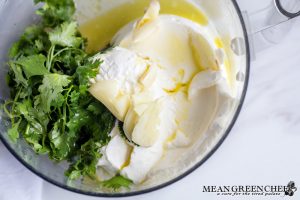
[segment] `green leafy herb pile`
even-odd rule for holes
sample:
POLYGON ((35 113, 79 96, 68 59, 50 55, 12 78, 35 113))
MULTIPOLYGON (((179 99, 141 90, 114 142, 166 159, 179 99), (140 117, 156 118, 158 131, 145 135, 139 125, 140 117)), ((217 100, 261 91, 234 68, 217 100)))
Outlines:
MULTIPOLYGON (((84 176, 95 177, 97 160, 101 157, 99 150, 102 146, 108 143, 110 139, 109 134, 115 123, 115 118, 106 108, 88 93, 89 79, 96 76, 100 62, 89 62, 89 56, 85 51, 86 40, 80 35, 77 24, 73 19, 75 8, 73 0, 35 0, 35 3, 43 2, 44 6, 38 10, 37 14, 41 16, 41 22, 27 28, 19 40, 10 48, 8 65, 11 68, 6 79, 11 91, 11 99, 5 102, 5 110, 11 121, 13 127, 7 132, 14 142, 20 137, 24 138, 37 154, 48 154, 51 159, 58 162, 65 160, 70 161, 70 167, 65 174, 71 179, 76 179, 84 176)), ((123 186, 128 187, 132 182, 118 175, 110 181, 106 181, 103 185, 115 189, 123 186)))

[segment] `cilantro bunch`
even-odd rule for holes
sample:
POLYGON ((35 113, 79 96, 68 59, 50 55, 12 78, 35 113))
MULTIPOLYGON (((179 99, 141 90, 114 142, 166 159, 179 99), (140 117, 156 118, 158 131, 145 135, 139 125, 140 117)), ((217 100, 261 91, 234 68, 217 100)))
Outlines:
MULTIPOLYGON (((90 95, 88 91, 89 85, 89 79, 96 76, 100 62, 91 62, 88 55, 85 51, 86 40, 79 33, 77 23, 72 19, 75 9, 73 0, 35 0, 35 3, 43 2, 44 6, 38 10, 37 14, 41 16, 41 20, 39 24, 28 27, 20 38, 10 49, 8 62, 9 68, 7 82, 11 92, 11 100, 6 100, 4 108, 11 122, 12 126, 8 133, 11 139, 15 142, 20 138, 24 138, 37 154, 48 154, 51 159, 58 162, 65 160, 69 161, 70 167, 65 174, 71 179, 76 179, 84 176, 95 177, 97 161, 101 156, 98 150, 110 141, 109 134, 115 123, 115 118, 104 106, 90 95)), ((128 186, 130 181, 125 183, 117 186, 128 186)), ((110 186, 110 181, 105 184, 110 186)))

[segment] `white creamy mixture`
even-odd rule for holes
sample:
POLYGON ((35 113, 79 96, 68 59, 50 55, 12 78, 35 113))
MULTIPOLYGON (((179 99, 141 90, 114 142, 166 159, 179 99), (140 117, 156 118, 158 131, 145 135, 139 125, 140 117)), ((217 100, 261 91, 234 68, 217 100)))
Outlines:
POLYGON ((96 55, 93 59, 102 61, 97 77, 91 80, 92 85, 90 89, 91 94, 104 104, 116 117, 119 121, 124 122, 123 128, 128 141, 122 137, 117 125, 111 133, 112 138, 108 145, 102 148, 101 152, 103 155, 98 164, 99 168, 98 173, 100 179, 105 180, 110 178, 118 173, 132 180, 137 184, 145 180, 148 174, 153 168, 170 149, 182 148, 192 145, 197 134, 206 130, 214 118, 222 97, 231 98, 231 91, 227 74, 224 66, 225 52, 215 43, 216 34, 210 26, 202 26, 184 18, 172 15, 159 15, 160 6, 158 1, 152 1, 151 5, 141 19, 129 24, 117 33, 112 43, 115 47, 103 54, 96 55))

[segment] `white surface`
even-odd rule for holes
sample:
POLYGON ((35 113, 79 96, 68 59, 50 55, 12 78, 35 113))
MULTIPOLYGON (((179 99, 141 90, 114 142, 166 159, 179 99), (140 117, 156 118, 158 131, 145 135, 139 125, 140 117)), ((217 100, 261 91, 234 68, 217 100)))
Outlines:
POLYGON ((42 189, 42 180, 34 175, 24 167, 5 149, 4 145, 0 141, 0 200, 9 200, 13 199, 24 200, 39 200, 41 195, 42 189))
MULTIPOLYGON (((282 43, 259 54, 256 61, 251 65, 250 83, 245 103, 241 113, 233 129, 225 141, 213 156, 194 172, 190 175, 178 182, 158 191, 144 195, 130 198, 134 200, 171 199, 176 200, 182 199, 197 200, 201 199, 210 200, 219 199, 223 200, 230 199, 245 199, 249 200, 256 199, 300 199, 300 193, 300 87, 300 19, 298 19, 292 31, 282 43), (285 185, 293 179, 298 187, 294 197, 283 197, 279 196, 269 197, 236 197, 218 198, 215 193, 202 193, 202 185, 249 185, 253 184, 258 185, 270 184, 275 185, 285 185)), ((86 197, 62 190, 41 180, 18 163, 0 142, 0 200, 9 200, 13 199, 24 200, 51 200, 55 199, 74 200, 84 200, 103 199, 99 198, 86 197)), ((243 5, 247 5, 246 0, 241 0, 243 5)))

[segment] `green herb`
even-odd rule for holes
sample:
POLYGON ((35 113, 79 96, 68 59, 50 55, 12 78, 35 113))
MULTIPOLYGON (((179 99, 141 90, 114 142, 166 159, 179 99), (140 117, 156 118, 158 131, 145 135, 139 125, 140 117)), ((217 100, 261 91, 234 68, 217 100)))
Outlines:
POLYGON ((44 112, 47 113, 51 111, 51 107, 61 107, 65 103, 67 99, 66 100, 67 97, 62 94, 65 88, 69 85, 71 81, 69 76, 65 75, 56 74, 52 74, 44 75, 44 77, 42 83, 39 87, 38 91, 39 91, 40 95, 35 96, 35 106, 44 112))
POLYGON ((49 34, 49 37, 51 44, 55 45, 59 45, 65 47, 72 47, 77 48, 82 44, 83 40, 81 37, 77 37, 76 34, 78 31, 76 22, 70 22, 72 23, 65 22, 59 27, 58 27, 49 34))
POLYGON ((42 24, 46 27, 55 27, 59 24, 61 24, 64 22, 72 20, 75 10, 75 6, 73 0, 34 0, 35 4, 41 2, 45 3, 43 7, 38 10, 37 13, 38 15, 42 16, 43 20, 42 24))
POLYGON ((118 175, 119 176, 116 176, 109 180, 103 182, 103 186, 106 187, 114 189, 112 190, 117 190, 121 188, 122 187, 129 188, 133 183, 132 181, 122 176, 118 175))
MULTIPOLYGON (((10 69, 7 76, 7 82, 11 92, 11 99, 5 102, 4 109, 10 119, 12 126, 7 133, 14 143, 20 138, 24 138, 37 154, 48 154, 51 159, 58 162, 66 160, 71 164, 66 174, 70 179, 76 179, 84 176, 95 177, 96 171, 96 164, 101 156, 100 149, 110 141, 110 133, 115 123, 115 118, 103 105, 88 93, 89 80, 97 75, 100 62, 91 60, 89 55, 85 52, 85 40, 79 33, 77 23, 72 19, 75 9, 73 0, 35 0, 35 3, 43 2, 44 6, 36 12, 42 17, 39 24, 28 27, 20 38, 11 48, 9 52, 9 64, 10 69)), ((102 183, 106 186, 115 189, 122 186, 127 187, 131 184, 129 180, 117 176, 110 181, 102 183)))
POLYGON ((45 67, 44 63, 45 65, 46 58, 44 55, 40 54, 38 55, 34 55, 26 57, 22 57, 18 59, 16 59, 18 60, 14 63, 20 66, 23 70, 27 79, 28 79, 33 76, 40 75, 44 75, 49 73, 45 67))
POLYGON ((124 130, 123 125, 124 127, 124 123, 120 121, 118 121, 118 128, 121 136, 126 140, 127 140, 128 143, 133 144, 131 145, 140 146, 134 142, 127 137, 124 130))

